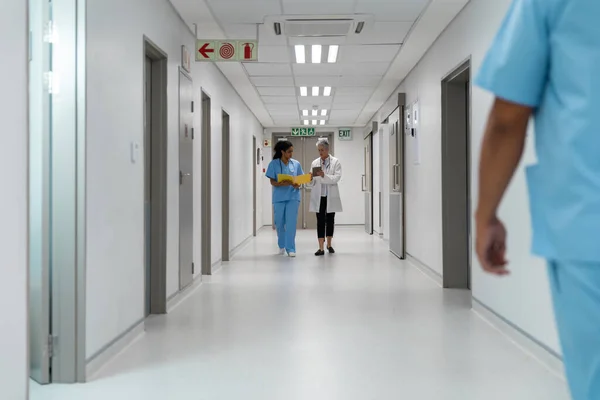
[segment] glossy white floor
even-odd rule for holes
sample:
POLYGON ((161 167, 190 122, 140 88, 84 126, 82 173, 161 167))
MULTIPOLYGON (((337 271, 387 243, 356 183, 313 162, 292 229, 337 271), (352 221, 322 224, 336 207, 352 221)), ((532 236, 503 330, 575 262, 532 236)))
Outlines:
POLYGON ((383 242, 364 234, 362 228, 344 228, 337 230, 336 255, 315 258, 314 232, 300 232, 298 240, 298 258, 292 259, 274 255, 277 251, 273 232, 265 230, 232 261, 167 316, 151 318, 147 324, 147 333, 129 349, 105 368, 97 379, 84 385, 32 387, 32 399, 37 400, 301 400, 537 400, 567 400, 568 396, 564 383, 518 349, 470 310, 469 293, 443 290, 417 270, 389 255, 383 242))

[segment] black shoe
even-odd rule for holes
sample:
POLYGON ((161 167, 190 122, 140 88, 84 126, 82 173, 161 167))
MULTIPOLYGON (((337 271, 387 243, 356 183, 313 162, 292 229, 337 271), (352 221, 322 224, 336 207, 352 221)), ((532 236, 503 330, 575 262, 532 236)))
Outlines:
POLYGON ((315 254, 315 256, 323 256, 325 255, 325 251, 323 250, 318 250, 315 254))
POLYGON ((334 254, 335 252, 334 248, 333 247, 329 247, 328 250, 330 254, 334 254))

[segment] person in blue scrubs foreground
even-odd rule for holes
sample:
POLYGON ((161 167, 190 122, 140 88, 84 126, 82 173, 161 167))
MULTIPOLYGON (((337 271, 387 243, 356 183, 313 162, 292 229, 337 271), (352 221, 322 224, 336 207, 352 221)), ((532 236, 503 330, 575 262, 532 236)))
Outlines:
POLYGON ((514 0, 483 64, 476 83, 496 96, 488 122, 481 151, 479 179, 479 201, 476 217, 477 232, 476 247, 478 257, 485 271, 500 276, 508 275, 506 257, 506 229, 496 214, 499 204, 522 156, 530 116, 535 118, 535 139, 538 164, 528 168, 527 173, 534 236, 533 249, 535 254, 547 259, 555 312, 569 386, 574 400, 600 400, 600 22, 600 0, 514 0))
POLYGON ((274 152, 274 156, 267 169, 266 174, 270 181, 273 188, 272 199, 274 210, 274 221, 278 237, 278 243, 281 256, 286 254, 290 257, 296 257, 296 250, 295 241, 298 212, 301 199, 300 186, 296 185, 289 181, 278 182, 278 175, 281 174, 296 176, 303 175, 303 171, 300 163, 292 158, 293 152, 293 146, 291 142, 287 141, 280 141, 275 145, 274 152))

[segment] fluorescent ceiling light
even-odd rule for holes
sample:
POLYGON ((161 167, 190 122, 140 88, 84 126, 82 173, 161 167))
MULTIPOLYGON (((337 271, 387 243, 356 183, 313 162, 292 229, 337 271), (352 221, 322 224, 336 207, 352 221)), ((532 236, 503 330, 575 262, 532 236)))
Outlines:
POLYGON ((304 125, 309 125, 309 121, 307 120, 302 121, 304 122, 304 125))
POLYGON ((325 120, 321 120, 320 123, 320 125, 325 125, 325 120))
POLYGON ((308 116, 309 113, 308 110, 303 110, 303 116, 308 116))
POLYGON ((312 123, 313 125, 317 125, 317 120, 313 120, 312 123))
POLYGON ((338 55, 339 47, 338 45, 331 45, 330 47, 329 45, 328 62, 329 63, 336 63, 338 55))
POLYGON ((330 96, 331 94, 332 88, 330 87, 325 87, 324 90, 324 96, 330 96))
POLYGON ((322 47, 321 45, 313 45, 312 48, 312 63, 321 63, 322 47))
POLYGON ((304 96, 308 96, 308 88, 306 87, 300 87, 300 92, 301 96, 306 97, 304 96))
POLYGON ((300 64, 302 64, 306 62, 305 51, 305 46, 303 45, 296 45, 295 48, 296 62, 300 64))
POLYGON ((313 87, 312 90, 312 96, 319 96, 319 87, 313 87))
POLYGON ((317 116, 318 112, 318 110, 312 110, 312 116, 317 116))
POLYGON ((321 116, 326 116, 327 114, 327 110, 325 109, 324 108, 321 112, 321 116))

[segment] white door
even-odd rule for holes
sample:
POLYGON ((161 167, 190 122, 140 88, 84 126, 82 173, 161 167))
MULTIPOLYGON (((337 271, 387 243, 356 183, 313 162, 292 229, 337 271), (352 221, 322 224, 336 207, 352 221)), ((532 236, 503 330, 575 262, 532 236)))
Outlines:
POLYGON ((180 114, 179 119, 180 124, 179 135, 179 184, 179 214, 179 250, 180 272, 180 290, 192 284, 193 276, 193 208, 194 204, 193 193, 193 114, 192 110, 193 92, 193 86, 191 78, 181 70, 179 82, 179 110, 180 114))

